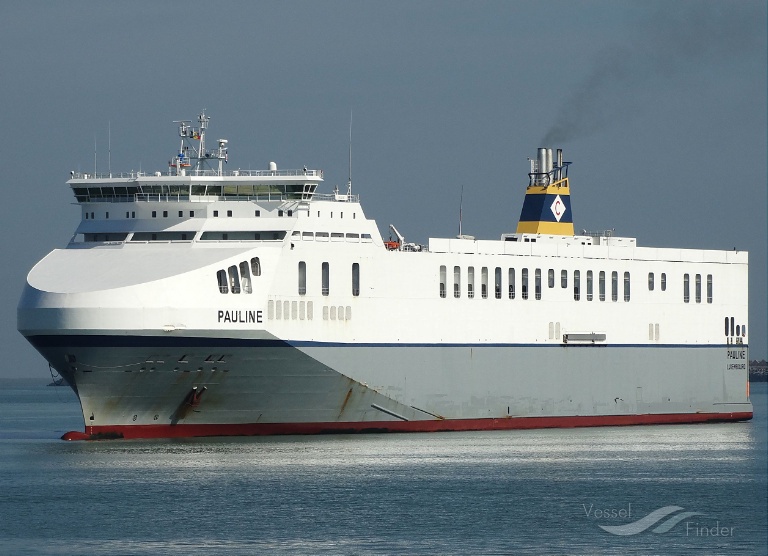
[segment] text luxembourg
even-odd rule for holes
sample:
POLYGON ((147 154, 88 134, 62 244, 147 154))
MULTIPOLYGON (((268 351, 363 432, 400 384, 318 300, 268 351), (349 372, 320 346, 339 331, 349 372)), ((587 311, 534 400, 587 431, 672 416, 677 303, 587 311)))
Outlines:
POLYGON ((235 310, 231 311, 223 310, 218 310, 218 323, 263 323, 263 314, 262 310, 235 310))

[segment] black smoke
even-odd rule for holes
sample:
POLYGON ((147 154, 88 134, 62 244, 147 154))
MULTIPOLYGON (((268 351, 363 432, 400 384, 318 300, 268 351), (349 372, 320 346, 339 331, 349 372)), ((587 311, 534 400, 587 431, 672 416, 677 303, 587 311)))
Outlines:
MULTIPOLYGON (((721 67, 725 64, 739 65, 740 58, 762 55, 766 47, 763 40, 766 15, 765 2, 743 1, 678 1, 649 5, 649 14, 640 21, 631 22, 632 32, 624 43, 606 46, 586 76, 555 114, 555 122, 545 134, 540 145, 560 145, 578 137, 584 137, 612 125, 621 124, 653 108, 649 98, 662 98, 666 89, 685 81, 687 77, 721 67)), ((694 80, 689 87, 701 86, 702 80, 694 80)))

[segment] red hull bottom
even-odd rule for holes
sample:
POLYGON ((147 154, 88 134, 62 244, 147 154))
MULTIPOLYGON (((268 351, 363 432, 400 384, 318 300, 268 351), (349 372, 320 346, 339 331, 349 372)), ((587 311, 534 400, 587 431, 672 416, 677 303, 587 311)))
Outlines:
POLYGON ((475 419, 454 419, 411 421, 288 423, 199 424, 153 425, 119 425, 87 426, 85 432, 71 431, 62 436, 62 440, 148 439, 224 436, 304 435, 325 434, 408 432, 436 432, 561 428, 671 424, 742 421, 752 419, 753 412, 722 413, 658 414, 589 416, 518 417, 475 419))

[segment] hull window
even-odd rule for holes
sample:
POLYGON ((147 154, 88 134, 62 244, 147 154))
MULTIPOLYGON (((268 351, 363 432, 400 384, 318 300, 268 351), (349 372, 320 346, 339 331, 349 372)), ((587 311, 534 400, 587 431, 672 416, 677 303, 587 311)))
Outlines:
POLYGON ((352 268, 352 296, 360 296, 360 270, 359 263, 353 263, 352 268))
POLYGON ((523 267, 522 272, 522 283, 521 285, 522 297, 523 301, 528 299, 528 269, 523 267))
POLYGON ((599 275, 599 301, 605 301, 606 297, 606 293, 605 272, 600 270, 599 275))
POLYGON ((240 286, 240 282, 237 267, 233 265, 229 267, 228 271, 229 275, 229 284, 231 291, 235 294, 239 294, 241 290, 240 286))
POLYGON ((229 290, 226 272, 223 270, 219 270, 217 273, 218 285, 220 293, 227 294, 229 290))
POLYGON ((298 264, 298 291, 299 295, 306 295, 306 262, 300 261, 298 264))
POLYGON ((329 296, 329 262, 322 262, 322 296, 329 296))
POLYGON ((440 265, 439 286, 439 294, 441 298, 446 298, 447 292, 447 287, 446 283, 447 275, 447 270, 445 265, 440 265))

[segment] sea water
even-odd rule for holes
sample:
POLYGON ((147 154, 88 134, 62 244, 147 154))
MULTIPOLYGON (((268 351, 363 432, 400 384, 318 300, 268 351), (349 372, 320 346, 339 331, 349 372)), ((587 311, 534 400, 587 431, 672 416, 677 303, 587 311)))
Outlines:
POLYGON ((751 422, 737 423, 424 434, 346 435, 133 441, 67 442, 58 439, 67 430, 83 430, 78 403, 69 388, 47 387, 43 383, 6 381, 0 390, 0 554, 591 554, 768 554, 767 395, 765 382, 751 385, 755 416, 751 422))

